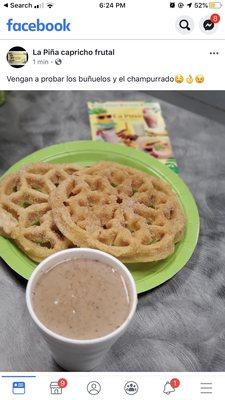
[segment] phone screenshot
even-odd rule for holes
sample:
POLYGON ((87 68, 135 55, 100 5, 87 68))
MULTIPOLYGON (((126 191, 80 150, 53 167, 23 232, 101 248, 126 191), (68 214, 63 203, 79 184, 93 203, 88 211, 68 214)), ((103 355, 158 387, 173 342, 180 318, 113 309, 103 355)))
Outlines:
POLYGON ((150 400, 223 400, 225 374, 225 75, 225 5, 223 1, 152 1, 50 0, 1 0, 0 88, 0 399, 65 400, 150 400))

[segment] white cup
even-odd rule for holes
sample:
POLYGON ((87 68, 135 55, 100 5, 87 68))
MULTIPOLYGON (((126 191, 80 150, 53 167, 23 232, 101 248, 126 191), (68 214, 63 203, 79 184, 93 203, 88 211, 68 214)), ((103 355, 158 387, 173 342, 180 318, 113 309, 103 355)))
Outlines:
POLYGON ((32 318, 41 332, 51 351, 54 359, 60 366, 69 371, 88 371, 94 369, 101 361, 107 352, 116 341, 127 329, 134 315, 137 304, 137 294, 134 280, 128 269, 116 258, 106 253, 94 249, 78 248, 65 250, 51 255, 39 264, 32 274, 27 286, 26 295, 27 306, 32 318), (33 308, 32 301, 32 291, 42 272, 45 271, 62 262, 72 258, 76 259, 78 258, 93 259, 105 263, 120 271, 126 283, 130 300, 130 309, 128 317, 121 326, 109 334, 100 338, 87 340, 78 340, 67 338, 56 333, 47 328, 38 318, 33 308))

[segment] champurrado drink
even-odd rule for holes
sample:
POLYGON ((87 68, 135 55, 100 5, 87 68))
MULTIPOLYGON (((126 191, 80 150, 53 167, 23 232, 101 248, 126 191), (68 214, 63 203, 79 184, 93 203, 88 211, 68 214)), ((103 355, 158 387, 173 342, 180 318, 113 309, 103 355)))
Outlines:
POLYGON ((65 337, 73 339, 92 339, 101 337, 106 335, 117 329, 127 319, 130 309, 130 300, 126 284, 124 278, 118 270, 104 263, 98 261, 87 259, 74 259, 62 262, 53 267, 45 272, 41 273, 36 283, 32 292, 32 302, 35 313, 41 322, 50 330, 65 337))

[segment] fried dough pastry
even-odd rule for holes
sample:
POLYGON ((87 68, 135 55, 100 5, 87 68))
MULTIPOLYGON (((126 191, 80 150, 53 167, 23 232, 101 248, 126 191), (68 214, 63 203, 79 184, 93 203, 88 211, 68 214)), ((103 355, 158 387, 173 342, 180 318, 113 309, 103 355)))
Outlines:
POLYGON ((57 165, 45 163, 35 163, 22 168, 19 172, 8 175, 0 182, 0 234, 15 240, 18 246, 32 259, 39 262, 48 256, 60 250, 68 248, 73 244, 61 233, 54 222, 52 212, 49 203, 49 195, 57 186, 71 175, 78 172, 80 167, 73 164, 59 164, 57 165))
POLYGON ((170 186, 160 179, 132 168, 112 162, 104 161, 87 168, 80 170, 78 174, 63 180, 50 196, 50 203, 55 223, 60 231, 74 244, 80 247, 88 247, 95 248, 109 253, 125 262, 146 262, 164 259, 173 253, 175 249, 175 243, 181 240, 184 232, 185 224, 185 218, 177 197, 170 186))

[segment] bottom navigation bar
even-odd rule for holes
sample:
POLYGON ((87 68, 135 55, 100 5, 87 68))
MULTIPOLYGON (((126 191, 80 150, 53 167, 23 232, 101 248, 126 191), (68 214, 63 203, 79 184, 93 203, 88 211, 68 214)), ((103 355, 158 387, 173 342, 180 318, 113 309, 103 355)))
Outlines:
POLYGON ((95 372, 81 373, 77 372, 71 373, 64 372, 42 373, 18 373, 1 373, 0 380, 0 398, 6 400, 16 399, 19 394, 24 399, 30 399, 34 400, 42 398, 46 400, 55 398, 69 400, 91 400, 93 397, 99 400, 106 399, 122 400, 129 399, 131 395, 136 400, 148 400, 152 399, 157 400, 169 399, 173 400, 202 400, 206 399, 215 400, 221 400, 223 397, 223 389, 225 377, 225 373, 182 373, 178 372, 162 373, 152 373, 148 372, 140 373, 131 372, 127 373, 109 372, 105 372, 99 373, 95 372))

